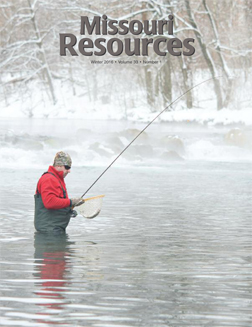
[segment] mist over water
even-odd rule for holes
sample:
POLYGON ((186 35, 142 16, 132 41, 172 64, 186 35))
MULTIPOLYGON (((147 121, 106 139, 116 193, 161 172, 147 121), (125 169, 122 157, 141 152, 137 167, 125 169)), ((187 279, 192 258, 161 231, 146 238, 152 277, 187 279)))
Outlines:
POLYGON ((0 174, 0 197, 1 201, 0 228, 1 273, 0 278, 0 326, 92 326, 99 327, 116 326, 174 326, 178 327, 185 326, 231 326, 248 327, 251 323, 251 205, 252 201, 251 186, 252 175, 250 150, 247 144, 241 146, 225 143, 225 136, 232 127, 209 128, 194 126, 189 127, 163 124, 155 124, 140 137, 132 151, 118 160, 90 191, 88 196, 105 194, 102 210, 99 216, 91 221, 78 216, 70 221, 66 236, 56 238, 34 234, 33 219, 33 197, 38 179, 51 163, 56 152, 60 150, 69 151, 73 158, 73 169, 66 179, 67 188, 70 197, 80 196, 101 173, 132 135, 132 129, 141 129, 145 125, 128 123, 91 122, 67 121, 60 122, 44 121, 35 122, 25 121, 20 131, 20 121, 5 123, 5 132, 2 128, 0 154, 3 165, 0 174))
MULTIPOLYGON (((121 152, 146 125, 146 123, 136 123, 128 121, 60 120, 32 119, 5 119, 0 121, 0 158, 5 167, 28 167, 41 168, 51 162, 56 152, 63 149, 73 156, 73 166, 95 166, 99 165, 106 166, 121 152)), ((118 166, 130 165, 145 166, 165 166, 168 162, 201 160, 206 161, 232 162, 236 161, 247 162, 252 162, 252 133, 250 127, 235 128, 231 126, 203 126, 191 123, 185 124, 153 123, 130 147, 117 162, 118 166)))

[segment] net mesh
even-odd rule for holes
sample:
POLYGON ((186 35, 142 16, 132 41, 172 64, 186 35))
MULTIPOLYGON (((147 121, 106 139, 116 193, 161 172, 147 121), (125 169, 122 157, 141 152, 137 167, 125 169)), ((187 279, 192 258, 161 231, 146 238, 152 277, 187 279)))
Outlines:
POLYGON ((90 219, 95 217, 100 213, 102 205, 104 195, 94 197, 85 199, 85 203, 79 206, 75 208, 78 212, 79 213, 86 218, 90 219))

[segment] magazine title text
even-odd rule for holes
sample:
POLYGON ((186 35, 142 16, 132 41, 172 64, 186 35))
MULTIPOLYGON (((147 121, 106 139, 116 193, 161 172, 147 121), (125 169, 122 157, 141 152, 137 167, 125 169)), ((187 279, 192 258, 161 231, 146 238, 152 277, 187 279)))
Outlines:
POLYGON ((81 20, 80 35, 92 35, 95 30, 95 36, 106 36, 104 37, 94 38, 86 37, 78 39, 74 34, 68 33, 60 33, 60 56, 66 56, 67 51, 73 56, 79 56, 78 52, 85 56, 103 56, 107 52, 113 56, 120 56, 124 51, 127 56, 148 56, 150 46, 158 56, 164 56, 168 53, 173 56, 179 56, 183 53, 184 56, 192 56, 195 52, 195 48, 190 44, 195 42, 193 38, 187 38, 182 41, 180 39, 173 36, 173 15, 169 15, 167 20, 154 20, 150 21, 146 20, 142 22, 138 20, 114 20, 110 19, 105 15, 101 16, 94 16, 91 23, 87 16, 81 16, 81 20), (130 33, 134 36, 140 35, 155 36, 150 38, 146 37, 138 38, 139 37, 121 39, 117 37, 108 38, 107 35, 126 35, 130 33))

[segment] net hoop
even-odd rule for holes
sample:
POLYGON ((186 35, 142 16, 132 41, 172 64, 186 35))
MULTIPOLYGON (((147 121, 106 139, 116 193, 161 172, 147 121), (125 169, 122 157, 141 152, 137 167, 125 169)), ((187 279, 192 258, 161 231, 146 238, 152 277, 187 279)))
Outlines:
POLYGON ((100 196, 96 196, 84 199, 86 201, 84 202, 91 200, 101 198, 102 198, 106 195, 98 195, 100 196))

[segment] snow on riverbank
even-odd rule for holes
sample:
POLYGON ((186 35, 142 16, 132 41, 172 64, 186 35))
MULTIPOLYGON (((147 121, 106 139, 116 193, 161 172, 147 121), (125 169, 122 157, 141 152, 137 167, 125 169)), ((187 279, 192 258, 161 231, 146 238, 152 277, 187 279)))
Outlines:
MULTIPOLYGON (((126 114, 120 110, 120 108, 116 104, 104 105, 99 104, 97 108, 91 103, 84 103, 82 99, 72 99, 71 105, 59 106, 61 105, 42 107, 44 106, 39 106, 34 109, 32 118, 68 119, 101 120, 125 120, 143 122, 148 122, 155 118, 164 108, 160 108, 160 111, 153 112, 151 113, 149 109, 143 106, 128 109, 126 114)), ((176 110, 164 112, 158 119, 158 121, 180 123, 197 123, 201 125, 206 125, 210 126, 217 125, 226 125, 239 124, 247 126, 252 125, 252 106, 243 108, 239 110, 225 108, 219 111, 213 108, 209 107, 205 109, 194 108, 190 109, 185 109, 181 104, 176 110)), ((16 103, 11 106, 12 107, 4 108, 0 111, 0 118, 23 118, 27 117, 27 114, 20 103, 16 103)))
MULTIPOLYGON (((162 104, 158 104, 154 107, 150 107, 147 102, 145 91, 136 87, 134 94, 125 92, 115 87, 106 97, 102 94, 98 94, 97 101, 93 102, 87 93, 83 94, 82 88, 76 89, 76 95, 72 95, 71 85, 55 81, 55 87, 58 100, 54 106, 45 92, 41 90, 41 85, 34 83, 29 86, 30 91, 21 95, 16 94, 1 100, 0 101, 0 118, 36 118, 67 119, 100 120, 125 120, 137 122, 149 122, 161 112, 166 106, 162 104)), ((193 89, 194 106, 191 110, 186 108, 185 97, 180 98, 159 117, 157 121, 163 121, 177 123, 196 123, 209 126, 220 125, 224 126, 238 124, 248 126, 252 125, 252 111, 251 78, 247 79, 246 83, 240 83, 239 76, 243 72, 235 72, 234 85, 232 97, 228 108, 224 108, 218 111, 216 108, 216 97, 213 91, 213 82, 209 81, 198 86, 193 89)), ((205 71, 195 77, 195 84, 205 81, 210 77, 205 71)), ((180 88, 174 87, 173 101, 179 97, 183 92, 180 88)), ((252 77, 252 71, 248 74, 252 77)))
MULTIPOLYGON (((58 98, 57 104, 53 105, 35 81, 31 92, 21 95, 16 94, 0 102, 0 159, 4 167, 43 167, 50 163, 56 152, 62 150, 70 153, 74 157, 74 166, 85 166, 108 165, 137 134, 164 109, 164 105, 158 105, 154 108, 147 105, 146 93, 136 87, 133 100, 128 93, 115 95, 116 89, 112 90, 108 98, 104 99, 104 95, 99 95, 96 102, 91 101, 88 94, 83 94, 83 90, 76 90, 76 96, 72 95, 70 85, 55 82, 58 98), (125 132, 128 137, 125 142, 125 132)), ((211 161, 252 162, 252 127, 251 82, 249 78, 243 86, 236 78, 234 92, 229 108, 217 111, 212 82, 204 83, 193 90, 194 104, 193 109, 187 109, 184 96, 160 115, 156 121, 148 128, 145 141, 142 135, 118 161, 117 165, 158 166, 165 166, 172 162, 181 162, 195 160, 211 161)), ((210 77, 203 74, 197 77, 196 83, 200 83, 210 77)), ((184 93, 178 88, 173 96, 174 100, 184 93)))

